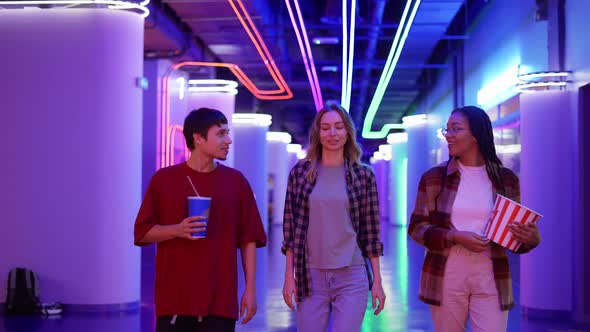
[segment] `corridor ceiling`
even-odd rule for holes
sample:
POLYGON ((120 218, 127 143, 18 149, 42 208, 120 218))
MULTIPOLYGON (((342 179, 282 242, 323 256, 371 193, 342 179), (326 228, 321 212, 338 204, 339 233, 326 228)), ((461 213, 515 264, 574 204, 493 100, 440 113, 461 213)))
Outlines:
MULTIPOLYGON (((287 6, 289 2, 296 18, 295 3, 299 6, 315 67, 323 101, 332 100, 340 103, 342 88, 343 52, 342 7, 344 3, 350 12, 351 0, 152 0, 149 6, 151 13, 145 24, 145 58, 169 58, 173 61, 204 61, 236 64, 259 90, 277 90, 276 80, 261 56, 264 45, 276 67, 293 94, 293 98, 281 100, 262 100, 255 97, 241 83, 236 105, 236 112, 259 112, 273 115, 272 131, 288 131, 297 143, 306 143, 308 128, 316 110, 305 64, 287 6), (254 29, 247 31, 243 26, 249 22, 256 28, 262 42, 258 47, 252 40, 256 38, 254 29)), ((485 5, 486 0, 421 0, 397 64, 371 128, 378 131, 385 123, 400 123, 403 116, 414 113, 416 103, 434 84, 437 72, 446 67, 447 60, 455 54, 466 34, 468 25, 485 5)), ((350 100, 350 111, 360 135, 368 108, 375 93, 406 5, 406 0, 356 0, 354 54, 350 100)), ((236 79, 235 74, 224 68, 217 68, 213 75, 219 78, 236 79)), ((375 145, 383 143, 385 139, 369 139, 362 142, 366 150, 373 150, 375 145)), ((212 76, 212 71, 194 68, 190 75, 197 77, 212 76)), ((350 17, 345 21, 350 26, 350 17)))

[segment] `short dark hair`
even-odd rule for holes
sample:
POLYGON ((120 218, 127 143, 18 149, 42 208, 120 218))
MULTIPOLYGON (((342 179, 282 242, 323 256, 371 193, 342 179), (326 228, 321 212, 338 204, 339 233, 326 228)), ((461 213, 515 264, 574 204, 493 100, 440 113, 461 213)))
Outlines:
POLYGON ((183 131, 187 147, 191 150, 195 149, 193 134, 197 133, 205 139, 207 139, 207 134, 210 128, 216 125, 220 126, 223 124, 228 124, 228 120, 223 113, 217 110, 208 108, 200 108, 190 112, 184 120, 183 131))

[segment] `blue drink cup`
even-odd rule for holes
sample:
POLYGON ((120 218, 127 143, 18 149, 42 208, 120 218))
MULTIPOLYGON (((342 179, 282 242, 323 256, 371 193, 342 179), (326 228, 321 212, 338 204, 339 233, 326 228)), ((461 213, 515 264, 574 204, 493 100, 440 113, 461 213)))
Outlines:
MULTIPOLYGON (((199 221, 206 223, 208 222, 209 211, 211 203, 211 197, 192 196, 188 196, 188 217, 197 216, 201 216, 205 218, 205 219, 199 221)), ((200 232, 191 233, 192 236, 199 237, 206 237, 206 231, 200 232)))

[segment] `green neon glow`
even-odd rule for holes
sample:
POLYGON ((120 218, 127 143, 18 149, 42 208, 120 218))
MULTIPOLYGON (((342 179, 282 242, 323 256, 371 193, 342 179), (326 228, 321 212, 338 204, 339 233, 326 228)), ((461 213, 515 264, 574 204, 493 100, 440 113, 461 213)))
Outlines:
POLYGON ((362 134, 363 138, 379 139, 385 137, 391 129, 404 128, 402 124, 387 124, 383 126, 380 131, 370 131, 376 114, 381 103, 387 87, 390 81, 402 51, 414 19, 420 4, 422 0, 416 0, 413 9, 412 6, 412 0, 408 0, 404 9, 400 23, 400 28, 397 29, 387 60, 376 90, 364 120, 362 134), (410 15, 406 22, 406 20, 411 7, 412 9, 410 15))
POLYGON ((398 228, 397 251, 398 255, 397 259, 398 265, 397 269, 398 273, 397 279, 399 283, 398 286, 400 293, 400 301, 404 312, 408 312, 408 286, 409 270, 408 266, 409 264, 408 260, 407 235, 406 228, 398 228))

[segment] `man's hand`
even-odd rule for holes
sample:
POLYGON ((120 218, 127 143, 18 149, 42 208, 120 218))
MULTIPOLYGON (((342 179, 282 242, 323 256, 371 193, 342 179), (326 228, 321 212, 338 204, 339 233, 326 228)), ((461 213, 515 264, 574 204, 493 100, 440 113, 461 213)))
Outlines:
POLYGON ((182 220, 177 226, 176 233, 176 237, 184 238, 188 239, 193 240, 204 238, 203 236, 194 236, 190 234, 206 231, 207 227, 207 222, 199 222, 207 218, 200 216, 195 216, 191 217, 188 217, 182 220))
POLYGON ((285 278, 283 290, 283 298, 285 302, 289 307, 292 311, 295 311, 295 305, 298 301, 296 291, 295 281, 293 276, 286 275, 285 278), (295 298, 295 302, 294 303, 293 298, 295 298))
POLYGON ((485 250, 490 240, 484 237, 472 232, 464 231, 458 231, 454 234, 455 242, 460 244, 467 249, 474 252, 481 252, 485 250))
POLYGON ((242 319, 242 324, 245 324, 251 320, 257 311, 257 307, 256 294, 255 290, 251 289, 246 289, 243 295, 241 300, 240 311, 240 316, 242 319))
POLYGON ((514 239, 530 247, 536 247, 540 243, 541 239, 538 227, 536 223, 522 224, 518 222, 511 222, 508 227, 511 232, 514 239))
POLYGON ((379 281, 380 282, 374 282, 372 288, 371 292, 372 298, 372 308, 377 310, 374 311, 374 315, 377 315, 383 310, 386 297, 383 290, 382 285, 383 284, 379 281), (377 300, 379 301, 378 306, 377 308, 377 300))

